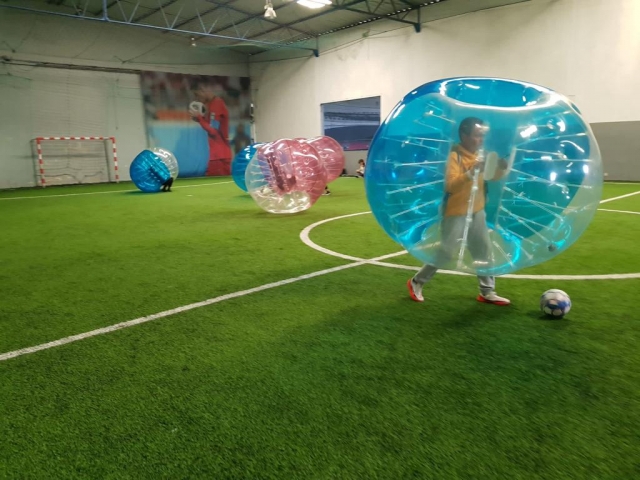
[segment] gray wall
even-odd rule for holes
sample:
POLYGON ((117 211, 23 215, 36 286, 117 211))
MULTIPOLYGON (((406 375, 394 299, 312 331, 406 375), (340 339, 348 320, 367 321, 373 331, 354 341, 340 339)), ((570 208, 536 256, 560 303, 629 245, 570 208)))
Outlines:
POLYGON ((349 151, 345 153, 345 167, 348 174, 355 174, 358 167, 358 159, 364 159, 366 163, 368 151, 349 151))
POLYGON ((626 181, 640 181, 640 121, 633 121, 629 122, 611 122, 590 124, 600 147, 604 168, 605 180, 626 181))

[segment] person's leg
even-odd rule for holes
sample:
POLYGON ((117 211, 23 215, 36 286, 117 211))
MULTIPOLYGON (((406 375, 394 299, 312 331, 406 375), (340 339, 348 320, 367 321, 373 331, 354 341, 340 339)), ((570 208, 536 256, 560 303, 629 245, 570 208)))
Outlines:
MULTIPOLYGON (((477 266, 489 266, 491 247, 488 229, 486 222, 486 214, 484 210, 474 213, 468 234, 468 243, 467 247, 477 266)), ((484 295, 491 293, 495 287, 495 278, 491 276, 484 276, 478 275, 480 293, 484 295)))
POLYGON ((410 295, 415 301, 423 301, 422 290, 423 286, 430 281, 438 270, 438 266, 444 265, 451 259, 455 252, 464 229, 464 217, 453 216, 444 218, 440 226, 441 232, 441 246, 436 255, 435 264, 425 264, 407 283, 410 295))
POLYGON ((164 192, 167 190, 167 180, 164 180, 164 175, 162 175, 160 179, 162 181, 161 186, 161 191, 164 192))
POLYGON ((270 182, 273 188, 279 190, 280 193, 283 193, 287 191, 285 181, 282 170, 278 164, 275 159, 275 155, 271 154, 265 155, 265 160, 268 166, 270 178, 270 182))
POLYGON ((479 287, 481 295, 485 296, 489 296, 490 294, 495 293, 495 276, 484 276, 478 275, 478 279, 479 287))
MULTIPOLYGON (((482 210, 474 214, 473 220, 469 232, 469 241, 468 248, 474 260, 477 264, 490 266, 492 262, 492 247, 487 224, 485 211, 482 210)), ((480 292, 479 301, 501 305, 507 305, 511 302, 508 299, 498 296, 495 291, 495 276, 478 275, 478 280, 480 292)))
POLYGON ((270 164, 264 156, 258 156, 257 161, 258 165, 267 184, 273 183, 273 175, 271 167, 270 169, 270 164))

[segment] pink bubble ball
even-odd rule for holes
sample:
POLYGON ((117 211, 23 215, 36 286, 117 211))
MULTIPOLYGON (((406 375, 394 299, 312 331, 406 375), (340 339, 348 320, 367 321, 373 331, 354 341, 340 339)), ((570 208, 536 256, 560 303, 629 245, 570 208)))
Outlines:
POLYGON ((333 138, 326 136, 320 136, 306 140, 305 142, 313 147, 318 151, 321 161, 324 163, 327 170, 327 183, 331 182, 339 177, 342 173, 345 167, 345 154, 340 144, 333 138))
POLYGON ((260 207, 271 213, 293 213, 303 211, 311 207, 322 194, 327 183, 327 170, 317 150, 307 142, 289 139, 283 139, 262 146, 258 149, 256 154, 249 164, 245 176, 248 191, 260 207))

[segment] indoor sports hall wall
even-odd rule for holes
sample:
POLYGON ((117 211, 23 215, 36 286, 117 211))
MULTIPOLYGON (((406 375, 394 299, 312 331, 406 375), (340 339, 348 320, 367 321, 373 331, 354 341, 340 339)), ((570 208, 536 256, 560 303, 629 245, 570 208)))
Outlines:
MULTIPOLYGON (((513 78, 534 82, 557 90, 572 98, 592 124, 611 124, 607 130, 617 129, 626 123, 640 120, 640 95, 635 94, 640 84, 640 0, 532 0, 527 2, 477 12, 424 24, 422 33, 416 34, 412 27, 370 36, 324 52, 317 58, 267 62, 260 56, 252 57, 251 72, 256 104, 256 132, 258 140, 290 136, 312 136, 321 133, 320 103, 380 95, 383 119, 403 96, 417 86, 432 80, 454 76, 473 75, 513 78)), ((637 147, 628 139, 609 135, 602 139, 606 165, 612 165, 610 179, 640 180, 640 169, 630 167, 637 154, 637 147), (611 142, 627 141, 628 145, 616 145, 615 156, 609 155, 611 142)))
POLYGON ((33 186, 36 182, 32 141, 36 136, 115 136, 117 141, 121 178, 128 179, 128 166, 136 154, 148 144, 138 70, 210 75, 248 76, 248 66, 244 56, 208 48, 191 48, 184 38, 141 29, 41 15, 26 14, 2 9, 0 13, 0 57, 10 58, 12 63, 0 62, 0 189, 33 186), (112 72, 36 67, 29 65, 19 65, 14 62, 46 62, 57 65, 70 65, 86 68, 90 66, 119 70, 112 72))
POLYGON ((0 161, 0 188, 32 186, 36 183, 32 140, 38 136, 116 136, 122 178, 128 179, 128 167, 131 160, 147 143, 138 75, 12 66, 4 69, 5 74, 0 76, 0 142, 1 146, 0 161))

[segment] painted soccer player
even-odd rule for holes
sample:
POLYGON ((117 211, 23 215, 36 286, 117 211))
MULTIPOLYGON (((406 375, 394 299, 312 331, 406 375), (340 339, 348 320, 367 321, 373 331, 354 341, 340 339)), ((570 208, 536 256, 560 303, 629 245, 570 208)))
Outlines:
POLYGON ((203 129, 208 133, 209 156, 206 174, 208 176, 225 176, 231 174, 231 162, 232 154, 229 141, 229 124, 228 111, 223 99, 216 94, 213 86, 205 82, 200 81, 195 84, 193 91, 196 99, 204 104, 206 108, 206 113, 202 115, 196 112, 191 112, 192 119, 197 121, 203 129))

